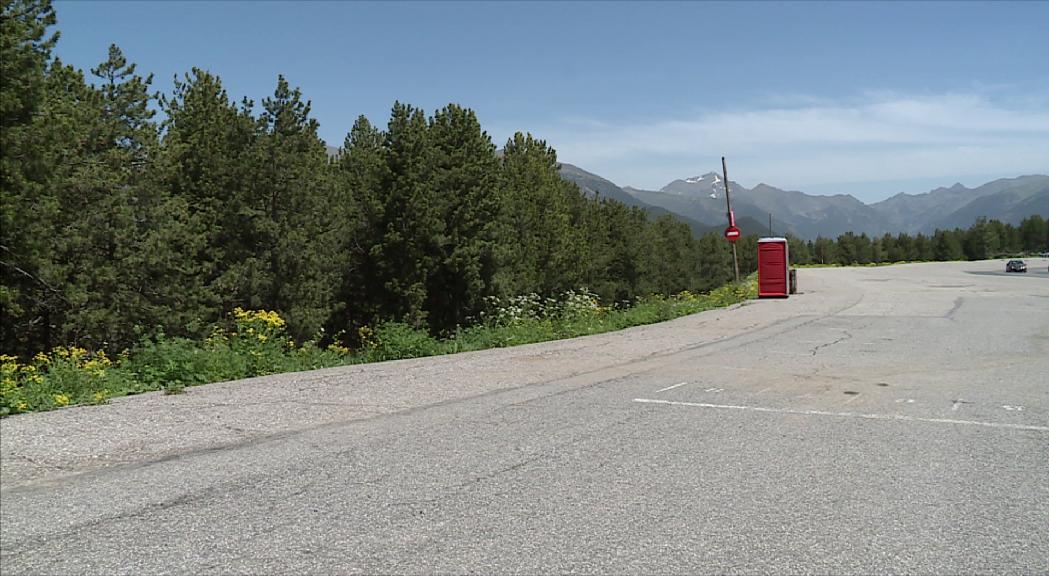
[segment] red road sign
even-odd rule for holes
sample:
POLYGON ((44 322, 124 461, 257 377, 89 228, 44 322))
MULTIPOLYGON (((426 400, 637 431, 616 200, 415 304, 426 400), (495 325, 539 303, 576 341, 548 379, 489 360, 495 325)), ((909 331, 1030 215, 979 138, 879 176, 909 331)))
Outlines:
POLYGON ((725 229, 724 233, 724 237, 730 242, 735 242, 740 237, 741 233, 739 229, 735 225, 731 225, 725 229))

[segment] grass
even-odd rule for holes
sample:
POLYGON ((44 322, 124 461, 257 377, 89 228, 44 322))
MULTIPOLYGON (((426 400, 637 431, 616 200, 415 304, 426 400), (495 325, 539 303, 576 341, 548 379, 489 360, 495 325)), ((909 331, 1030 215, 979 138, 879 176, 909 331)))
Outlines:
POLYGON ((707 294, 682 293, 672 296, 650 296, 628 307, 606 307, 587 291, 569 291, 557 299, 540 299, 536 294, 488 302, 488 310, 478 324, 457 330, 451 337, 440 339, 403 323, 390 322, 359 330, 360 349, 354 350, 335 344, 322 348, 312 341, 297 345, 287 337, 284 321, 276 312, 235 309, 227 328, 218 328, 204 342, 158 335, 113 359, 101 351, 93 352, 78 347, 60 347, 25 362, 10 356, 0 356, 0 417, 21 413, 44 411, 75 405, 104 404, 115 397, 160 390, 175 395, 190 386, 249 377, 361 363, 430 356, 526 344, 607 332, 634 326, 660 322, 753 299, 758 295, 754 274, 743 283, 726 285, 707 294))

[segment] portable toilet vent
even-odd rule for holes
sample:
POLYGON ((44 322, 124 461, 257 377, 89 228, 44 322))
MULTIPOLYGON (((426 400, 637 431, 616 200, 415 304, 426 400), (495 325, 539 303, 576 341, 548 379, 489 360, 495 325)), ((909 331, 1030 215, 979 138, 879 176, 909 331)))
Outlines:
POLYGON ((773 297, 784 298, 789 297, 789 258, 788 243, 785 237, 769 237, 758 239, 758 274, 759 298, 766 298, 773 297))

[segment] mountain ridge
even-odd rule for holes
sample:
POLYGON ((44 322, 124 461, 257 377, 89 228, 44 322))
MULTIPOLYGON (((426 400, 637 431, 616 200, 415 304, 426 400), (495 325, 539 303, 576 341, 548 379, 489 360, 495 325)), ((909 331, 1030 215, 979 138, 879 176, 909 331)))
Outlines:
MULTIPOLYGON (((936 229, 968 228, 979 218, 995 219, 1014 224, 1035 213, 1049 219, 1049 175, 1031 174, 1008 178, 1000 178, 971 189, 957 182, 948 187, 939 187, 921 194, 899 193, 882 201, 866 204, 850 194, 816 195, 794 190, 784 190, 763 182, 749 189, 730 179, 729 185, 737 221, 745 218, 753 224, 766 222, 770 213, 773 219, 773 232, 777 234, 789 233, 803 238, 832 237, 848 232, 872 235, 907 233, 931 233, 936 229)), ((566 178, 578 181, 580 172, 601 181, 606 189, 615 193, 604 196, 616 198, 626 195, 645 206, 659 208, 711 229, 719 229, 726 224, 724 186, 721 176, 715 172, 673 180, 657 191, 639 189, 629 186, 620 187, 604 178, 569 164, 574 175, 566 178)))
MULTIPOLYGON (((658 218, 670 214, 689 225, 694 235, 699 236, 713 232, 721 233, 726 224, 723 210, 720 221, 701 222, 684 214, 659 206, 648 203, 606 179, 572 164, 560 162, 561 177, 576 184, 587 196, 607 198, 619 201, 629 206, 635 206, 643 210, 652 218, 658 218)), ((737 218, 737 226, 747 235, 764 234, 767 228, 757 219, 750 217, 737 218)))

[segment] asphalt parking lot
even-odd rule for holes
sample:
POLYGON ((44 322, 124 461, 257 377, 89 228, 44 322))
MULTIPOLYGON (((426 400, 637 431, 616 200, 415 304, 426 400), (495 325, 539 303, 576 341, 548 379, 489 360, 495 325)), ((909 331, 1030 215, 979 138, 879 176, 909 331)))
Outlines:
POLYGON ((182 396, 145 395, 104 405, 0 420, 0 562, 4 574, 583 572, 619 573, 1044 574, 1049 562, 1049 279, 1038 276, 1033 258, 1028 275, 1004 274, 1004 261, 799 270, 800 294, 785 300, 766 300, 612 334, 500 350, 279 376, 194 388, 182 396))

